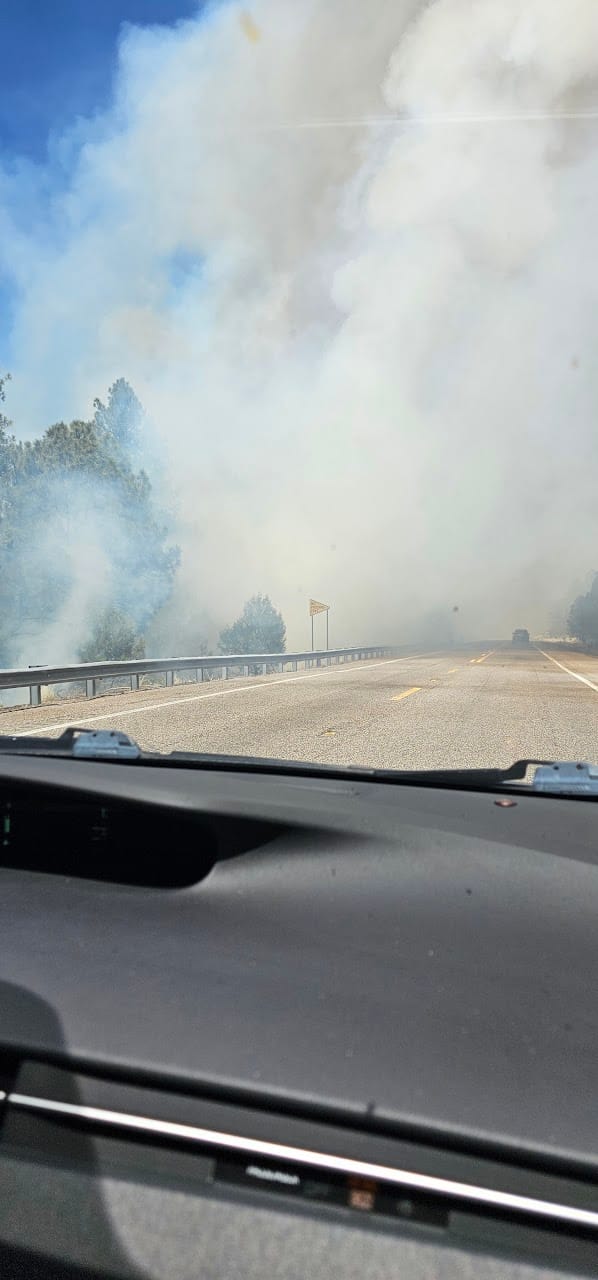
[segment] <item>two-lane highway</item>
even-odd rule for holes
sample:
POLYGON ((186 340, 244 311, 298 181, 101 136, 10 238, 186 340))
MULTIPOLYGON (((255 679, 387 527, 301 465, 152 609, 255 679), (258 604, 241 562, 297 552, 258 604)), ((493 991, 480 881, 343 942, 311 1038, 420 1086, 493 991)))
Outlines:
POLYGON ((598 658, 554 645, 517 650, 505 645, 493 649, 454 649, 257 678, 171 688, 54 703, 44 707, 0 712, 0 733, 40 733, 56 735, 68 724, 123 729, 147 749, 165 751, 175 749, 396 768, 419 768, 504 766, 521 757, 598 760, 598 658))

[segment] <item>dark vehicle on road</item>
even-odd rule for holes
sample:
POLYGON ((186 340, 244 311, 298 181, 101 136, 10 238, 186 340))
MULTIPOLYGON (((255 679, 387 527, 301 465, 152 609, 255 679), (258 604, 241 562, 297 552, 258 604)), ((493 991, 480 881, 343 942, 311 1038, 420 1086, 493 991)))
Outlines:
POLYGON ((517 629, 513 632, 512 639, 512 645, 518 647, 524 647, 529 645, 530 641, 529 631, 525 629, 517 629))

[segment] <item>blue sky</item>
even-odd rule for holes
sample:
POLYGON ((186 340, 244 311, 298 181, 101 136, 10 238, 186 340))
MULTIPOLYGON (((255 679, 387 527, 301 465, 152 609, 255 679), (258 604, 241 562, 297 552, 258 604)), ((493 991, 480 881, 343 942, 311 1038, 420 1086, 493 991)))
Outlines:
MULTIPOLYGON (((2 0, 0 7, 0 216, 2 199, 2 173, 11 185, 6 191, 15 218, 25 234, 31 219, 43 220, 45 203, 58 183, 68 182, 68 173, 52 164, 52 141, 74 127, 79 119, 93 117, 110 104, 117 61, 119 31, 125 23, 144 25, 172 24, 196 14, 205 0, 2 0)), ((0 263, 0 370, 10 359, 10 338, 16 298, 10 278, 3 275, 0 263)))
POLYGON ((49 133, 61 132, 81 115, 92 115, 109 102, 115 65, 119 27, 124 23, 154 24, 169 23, 191 16, 201 7, 197 0, 3 0, 0 9, 0 158, 5 162, 18 154, 36 162, 44 161, 49 133))

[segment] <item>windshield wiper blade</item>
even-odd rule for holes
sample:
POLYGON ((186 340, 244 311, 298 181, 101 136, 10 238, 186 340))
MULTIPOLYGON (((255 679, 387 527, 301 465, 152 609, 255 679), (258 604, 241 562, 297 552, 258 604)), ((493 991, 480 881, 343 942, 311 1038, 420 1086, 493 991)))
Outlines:
POLYGON ((508 768, 410 770, 373 768, 359 765, 334 765, 308 761, 180 751, 167 753, 143 751, 135 741, 120 730, 97 730, 69 726, 58 738, 0 735, 0 754, 14 754, 32 756, 55 756, 72 759, 135 760, 162 766, 177 766, 309 776, 339 777, 431 786, 469 787, 495 789, 509 783, 524 780, 529 766, 536 765, 552 766, 553 762, 528 759, 517 761, 508 768))
POLYGON ((152 763, 169 766, 183 766, 219 770, 277 774, 299 777, 314 777, 373 781, 386 784, 484 791, 515 790, 521 792, 563 794, 598 794, 598 766, 574 762, 561 762, 532 758, 522 758, 506 768, 476 768, 416 770, 383 769, 357 765, 348 766, 260 757, 231 756, 188 752, 174 752, 168 755, 151 757, 152 763), (527 779, 528 770, 535 767, 537 771, 532 779, 527 779))
MULTIPOLYGON (((516 788, 543 794, 564 795, 578 794, 598 796, 598 766, 587 762, 545 760, 532 758, 524 758, 503 769, 476 768, 451 770, 382 771, 384 777, 408 784, 496 790, 514 784, 516 788), (527 771, 535 766, 535 774, 526 782, 527 771)), ((373 771, 375 777, 380 779, 381 771, 373 771)))
MULTIPOLYGON (((507 768, 417 769, 413 770, 370 767, 366 765, 345 765, 276 758, 174 751, 168 754, 151 754, 151 762, 166 766, 183 766, 212 769, 318 777, 350 779, 355 781, 364 780, 398 784, 494 790, 510 784, 522 783, 529 789, 525 781, 528 768, 538 765, 552 766, 554 762, 529 758, 517 761, 507 768)), ((142 752, 144 760, 149 758, 142 752)))
POLYGON ((490 789, 514 782, 525 782, 528 769, 534 766, 551 766, 553 761, 524 758, 503 769, 499 768, 470 768, 419 770, 373 770, 376 776, 382 774, 389 777, 394 776, 396 780, 414 782, 424 785, 488 787, 490 789))
POLYGON ((271 773, 292 776, 337 778, 429 787, 496 791, 513 786, 537 793, 559 795, 598 795, 598 766, 582 762, 559 762, 528 758, 520 759, 507 768, 408 770, 382 769, 356 765, 345 766, 284 759, 177 751, 168 754, 144 751, 124 732, 116 730, 96 730, 71 726, 56 738, 0 735, 0 754, 97 760, 134 761, 165 767, 189 767, 240 772, 271 773), (534 766, 538 767, 531 783, 526 783, 527 771, 534 766))

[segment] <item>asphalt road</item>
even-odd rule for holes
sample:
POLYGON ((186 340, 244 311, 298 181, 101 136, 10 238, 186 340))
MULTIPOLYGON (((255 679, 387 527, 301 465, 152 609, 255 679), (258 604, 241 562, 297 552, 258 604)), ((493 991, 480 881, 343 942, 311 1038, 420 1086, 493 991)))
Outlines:
POLYGON ((516 651, 505 645, 492 651, 470 648, 374 660, 280 675, 106 696, 93 700, 79 699, 45 706, 0 712, 0 733, 58 733, 68 724, 121 728, 147 749, 167 751, 174 749, 397 768, 505 766, 520 757, 598 761, 598 658, 555 645, 516 651))

